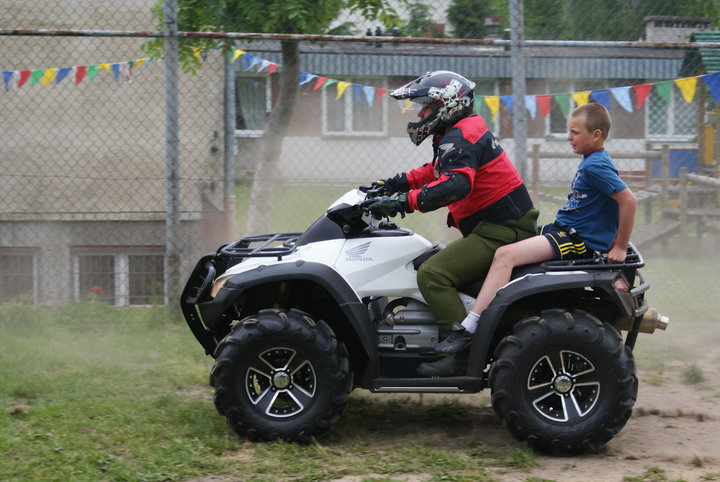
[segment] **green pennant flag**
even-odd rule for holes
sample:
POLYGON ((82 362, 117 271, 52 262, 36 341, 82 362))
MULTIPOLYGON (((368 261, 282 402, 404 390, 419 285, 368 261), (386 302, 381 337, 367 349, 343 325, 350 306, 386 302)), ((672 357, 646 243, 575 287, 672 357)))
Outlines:
POLYGON ((321 89, 324 89, 330 85, 335 84, 339 82, 337 79, 329 79, 322 85, 321 89))
POLYGON ((669 102, 671 93, 672 85, 672 81, 664 81, 662 82, 654 83, 655 89, 657 92, 665 101, 669 102))
POLYGON ((44 74, 44 70, 33 70, 31 76, 30 81, 30 85, 32 86, 36 84, 42 77, 44 74))
POLYGON ((87 73, 93 82, 95 81, 99 69, 99 65, 89 65, 87 68, 87 73))
POLYGON ((566 119, 569 113, 570 107, 570 102, 571 94, 567 93, 568 94, 554 94, 553 97, 561 109, 563 115, 566 119))
POLYGON ((480 114, 483 103, 484 97, 482 96, 476 96, 475 99, 474 105, 474 109, 475 113, 480 114))

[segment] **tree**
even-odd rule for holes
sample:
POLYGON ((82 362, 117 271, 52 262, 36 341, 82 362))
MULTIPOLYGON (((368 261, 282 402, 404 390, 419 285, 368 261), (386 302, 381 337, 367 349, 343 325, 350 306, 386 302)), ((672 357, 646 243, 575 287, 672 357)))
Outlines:
MULTIPOLYGON (((318 34, 327 32, 331 23, 342 11, 357 12, 369 20, 379 20, 389 25, 395 19, 395 12, 388 4, 387 0, 177 0, 178 30, 184 31, 246 32, 300 34, 318 34)), ((282 65, 277 100, 271 110, 264 132, 260 159, 257 165, 251 195, 247 233, 254 234, 267 231, 269 207, 272 203, 272 185, 261 180, 273 179, 283 142, 297 99, 300 74, 300 55, 298 40, 281 40, 282 65)), ((192 72, 200 67, 201 61, 195 53, 198 48, 212 49, 217 47, 217 39, 179 39, 179 57, 185 71, 192 72)), ((156 54, 162 52, 162 39, 156 39, 146 43, 146 50, 156 54)), ((159 0, 152 12, 162 25, 163 0, 159 0)), ((231 49, 232 45, 226 42, 223 48, 231 49)))
MULTIPOLYGON (((668 16, 707 17, 715 20, 715 27, 719 23, 720 13, 720 0, 594 0, 591 4, 584 0, 523 0, 524 12, 525 38, 529 40, 603 40, 634 41, 642 39, 646 28, 644 18, 648 16, 668 16)), ((500 16, 503 28, 509 25, 509 0, 453 0, 447 12, 448 20, 454 27, 454 36, 458 38, 482 38, 486 33, 484 22, 485 17, 500 16)))
POLYGON ((447 18, 449 22, 453 27, 453 36, 456 38, 478 39, 486 37, 487 29, 485 25, 485 17, 487 17, 487 3, 474 0, 453 0, 447 11, 447 18))
POLYGON ((584 0, 524 0, 526 39, 606 40, 633 41, 642 39, 645 32, 645 16, 674 16, 718 18, 718 0, 687 0, 680 2, 676 0, 594 0, 590 5, 584 0))
POLYGON ((485 22, 486 17, 499 17, 501 20, 501 27, 507 27, 509 23, 508 13, 509 9, 509 0, 485 0, 481 1, 473 0, 452 0, 447 10, 447 17, 448 21, 452 26, 452 36, 456 38, 479 39, 487 36, 487 28, 485 22))
POLYGON ((413 37, 442 37, 443 35, 436 27, 435 23, 432 19, 430 6, 419 2, 415 2, 408 5, 409 19, 402 23, 401 31, 404 36, 413 37))

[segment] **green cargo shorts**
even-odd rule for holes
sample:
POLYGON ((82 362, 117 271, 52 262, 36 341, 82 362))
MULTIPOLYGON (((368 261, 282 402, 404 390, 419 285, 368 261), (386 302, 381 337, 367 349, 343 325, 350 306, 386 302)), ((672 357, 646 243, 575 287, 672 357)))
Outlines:
POLYGON ((484 277, 488 272, 496 250, 501 246, 534 236, 537 232, 537 221, 539 210, 531 209, 522 217, 505 221, 501 223, 480 222, 468 236, 451 242, 448 246, 423 263, 418 270, 417 278, 419 288, 439 324, 445 325, 463 320, 466 315, 466 310, 457 293, 457 287, 465 285, 484 277))

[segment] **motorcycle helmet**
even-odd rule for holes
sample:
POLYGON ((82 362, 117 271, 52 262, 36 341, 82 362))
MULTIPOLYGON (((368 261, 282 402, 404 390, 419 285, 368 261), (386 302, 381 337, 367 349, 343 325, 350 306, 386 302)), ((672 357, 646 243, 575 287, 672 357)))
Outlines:
POLYGON ((408 123, 407 130, 412 142, 416 145, 420 145, 422 141, 432 134, 443 133, 445 129, 473 112, 475 83, 456 73, 449 71, 435 71, 429 72, 393 91, 390 96, 398 100, 407 99, 421 106, 432 105, 432 113, 418 122, 408 123))

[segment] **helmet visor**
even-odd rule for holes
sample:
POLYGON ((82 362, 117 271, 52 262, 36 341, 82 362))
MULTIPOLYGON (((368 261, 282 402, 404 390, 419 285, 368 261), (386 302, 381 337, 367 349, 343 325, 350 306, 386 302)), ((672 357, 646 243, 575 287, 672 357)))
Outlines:
POLYGON ((426 98, 428 102, 417 102, 416 99, 407 99, 397 99, 397 104, 403 113, 410 111, 414 112, 418 112, 424 108, 432 103, 432 99, 426 98))

